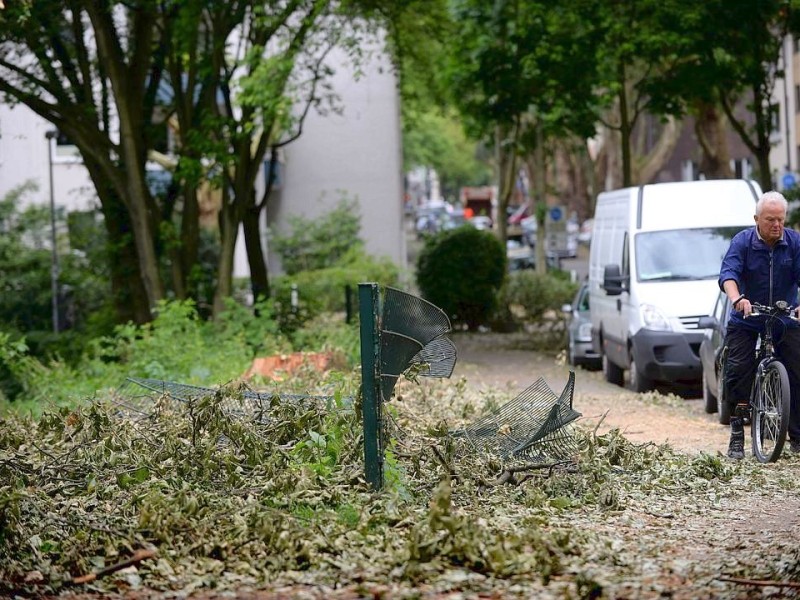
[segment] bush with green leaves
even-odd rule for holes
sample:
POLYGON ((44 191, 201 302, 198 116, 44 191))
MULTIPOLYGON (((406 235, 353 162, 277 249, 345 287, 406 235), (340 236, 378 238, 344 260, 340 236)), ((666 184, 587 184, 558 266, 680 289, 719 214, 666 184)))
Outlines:
POLYGON ((299 311, 306 315, 305 320, 323 312, 337 312, 344 311, 346 307, 346 287, 350 285, 354 307, 357 302, 357 283, 368 281, 391 286, 396 285, 399 278, 399 270, 396 264, 388 258, 378 258, 367 255, 362 248, 357 246, 350 249, 336 262, 328 267, 275 278, 272 285, 274 298, 280 307, 279 312, 282 320, 287 310, 291 312, 291 295, 292 285, 296 285, 299 307, 299 311))
POLYGON ((360 217, 358 204, 355 200, 342 199, 334 209, 323 215, 312 219, 297 215, 288 217, 289 231, 283 234, 273 232, 271 243, 281 258, 283 270, 290 276, 304 271, 316 271, 332 266, 337 263, 354 248, 363 248, 363 241, 359 238, 360 226, 360 217))
MULTIPOLYGON (((81 213, 88 218, 81 220, 72 216, 67 220, 69 236, 65 235, 60 224, 64 219, 60 210, 56 212, 56 255, 59 264, 58 299, 60 334, 53 334, 52 266, 53 262, 51 220, 50 209, 42 202, 21 208, 22 202, 34 200, 38 187, 29 181, 13 189, 0 200, 0 330, 19 340, 25 335, 28 352, 41 357, 58 353, 68 361, 81 354, 74 349, 81 347, 89 337, 110 332, 113 326, 108 318, 111 310, 107 269, 103 256, 105 239, 90 213, 81 213), (83 244, 86 239, 95 241, 83 244)), ((10 389, 5 385, 7 372, 0 364, 0 391, 10 389)))
POLYGON ((371 280, 382 285, 396 285, 399 278, 399 270, 396 264, 387 257, 372 257, 365 252, 363 240, 359 239, 360 219, 357 202, 344 199, 330 212, 316 219, 309 219, 298 216, 290 218, 290 234, 274 236, 273 243, 281 257, 285 275, 273 278, 271 284, 276 316, 284 333, 291 334, 321 313, 345 311, 346 306, 346 287, 350 287, 355 302, 357 283, 371 280), (293 288, 296 292, 296 303, 291 302, 293 288))
POLYGON ((565 324, 561 311, 562 305, 571 303, 579 284, 571 282, 567 273, 563 271, 550 271, 543 275, 531 270, 522 270, 511 273, 499 296, 499 302, 505 314, 510 314, 515 321, 536 330, 538 334, 539 349, 554 348, 562 348, 565 324))
POLYGON ((0 414, 8 410, 38 413, 52 405, 74 405, 94 396, 98 391, 121 386, 127 377, 150 378, 207 386, 214 386, 236 380, 246 371, 254 357, 296 351, 337 350, 351 368, 358 362, 358 328, 336 318, 314 319, 307 329, 300 328, 291 338, 281 332, 269 301, 259 303, 256 311, 228 300, 226 310, 217 321, 206 321, 200 318, 192 301, 160 302, 154 321, 140 326, 129 324, 117 327, 113 336, 104 336, 92 341, 81 356, 68 365, 57 357, 42 361, 31 355, 25 341, 0 332, 0 364, 13 378, 15 385, 11 394, 0 393, 0 414))
POLYGON ((488 323, 497 300, 497 294, 506 276, 507 260, 503 244, 492 234, 468 225, 435 235, 427 240, 420 253, 417 265, 417 280, 422 296, 446 312, 454 324, 458 323, 465 324, 471 330, 488 323))

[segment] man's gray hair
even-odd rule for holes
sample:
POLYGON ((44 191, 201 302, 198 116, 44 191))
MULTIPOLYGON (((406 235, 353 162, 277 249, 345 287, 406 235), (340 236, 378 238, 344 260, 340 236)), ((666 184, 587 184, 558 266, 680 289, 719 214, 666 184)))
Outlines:
POLYGON ((782 204, 784 211, 788 212, 788 202, 780 192, 774 191, 769 191, 764 193, 757 202, 755 209, 755 214, 756 216, 760 215, 765 204, 777 202, 782 204))

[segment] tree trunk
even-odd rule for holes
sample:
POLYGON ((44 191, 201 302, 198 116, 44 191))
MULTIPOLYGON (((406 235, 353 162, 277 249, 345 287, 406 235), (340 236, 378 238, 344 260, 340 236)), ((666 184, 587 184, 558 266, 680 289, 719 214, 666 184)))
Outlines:
POLYGON ((702 150, 699 168, 700 172, 708 179, 723 179, 732 178, 734 174, 730 166, 730 154, 727 139, 727 119, 724 113, 720 112, 719 107, 710 103, 698 103, 694 109, 695 117, 694 129, 696 138, 702 150))
POLYGON ((254 208, 244 212, 243 219, 243 226, 245 242, 250 270, 251 286, 254 302, 261 298, 269 298, 270 293, 268 275, 268 270, 261 242, 260 227, 260 211, 254 208))
MULTIPOLYGON (((508 235, 506 213, 514 188, 514 179, 516 167, 516 156, 514 152, 506 150, 506 135, 511 132, 504 132, 498 125, 495 129, 495 136, 498 188, 498 201, 495 228, 497 236, 505 248, 508 235)), ((513 148, 515 143, 509 144, 513 148)))
POLYGON ((140 272, 151 309, 164 297, 164 288, 160 276, 155 248, 157 216, 153 212, 153 203, 145 178, 146 145, 144 131, 145 119, 151 117, 145 106, 145 91, 152 54, 152 43, 155 27, 155 13, 142 9, 131 13, 131 29, 138 37, 131 56, 126 56, 115 35, 116 31, 111 12, 100 4, 96 5, 89 3, 86 8, 96 36, 98 55, 111 83, 119 121, 119 146, 121 169, 118 168, 114 183, 129 212, 140 268, 140 272))
POLYGON ((224 300, 232 295, 232 282, 234 262, 234 255, 239 225, 241 220, 238 215, 238 203, 230 199, 227 186, 224 186, 222 192, 222 207, 220 211, 220 253, 217 272, 217 286, 214 297, 213 314, 216 317, 224 311, 224 300))
POLYGON ((198 262, 199 252, 199 221, 200 215, 197 186, 193 183, 186 182, 183 187, 183 209, 181 219, 181 254, 180 258, 182 274, 184 278, 184 283, 190 296, 197 299, 197 291, 196 286, 192 280, 194 269, 198 262))
MULTIPOLYGON (((118 319, 121 323, 132 321, 138 324, 149 322, 152 318, 147 292, 140 276, 138 255, 132 236, 132 229, 127 211, 119 197, 105 199, 102 203, 102 210, 108 238, 109 259, 112 293, 118 319)), ((99 192, 100 186, 96 186, 99 192)))
POLYGON ((667 121, 662 128, 657 142, 644 158, 642 165, 638 170, 638 174, 636 181, 640 184, 651 183, 655 181, 660 171, 670 158, 674 150, 683 129, 683 122, 679 122, 673 117, 668 117, 667 121))
POLYGON ((620 63, 618 67, 618 82, 621 84, 618 96, 619 104, 620 128, 619 127, 622 159, 622 186, 627 187, 632 185, 631 138, 632 128, 630 121, 628 106, 626 77, 624 64, 620 63))
POLYGON ((536 132, 536 145, 534 150, 533 165, 531 165, 535 203, 535 216, 537 224, 535 256, 536 256, 536 273, 545 274, 547 269, 546 258, 546 246, 547 242, 546 219, 547 206, 546 199, 546 169, 543 136, 540 123, 535 123, 536 132))
POLYGON ((139 273, 139 263, 136 248, 131 233, 131 226, 127 210, 113 187, 108 181, 99 165, 84 154, 84 163, 94 184, 101 203, 101 208, 108 237, 108 261, 110 272, 110 282, 113 301, 118 322, 123 323, 131 321, 140 324, 150 321, 152 317, 145 288, 139 273))

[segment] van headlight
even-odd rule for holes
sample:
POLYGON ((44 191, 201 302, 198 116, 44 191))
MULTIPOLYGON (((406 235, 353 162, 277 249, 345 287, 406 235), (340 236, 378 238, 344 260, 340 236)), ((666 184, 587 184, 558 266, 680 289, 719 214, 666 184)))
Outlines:
POLYGON ((577 339, 582 342, 591 341, 591 329, 592 325, 591 322, 587 322, 581 324, 578 329, 578 334, 577 339))
POLYGON ((647 329, 668 331, 672 329, 668 318, 664 315, 660 309, 653 305, 649 304, 640 304, 640 310, 643 326, 647 329))

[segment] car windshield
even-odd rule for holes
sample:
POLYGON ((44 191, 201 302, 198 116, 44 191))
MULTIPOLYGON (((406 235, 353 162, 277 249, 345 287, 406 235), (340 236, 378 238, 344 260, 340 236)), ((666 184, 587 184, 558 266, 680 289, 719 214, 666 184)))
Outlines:
POLYGON ((639 281, 663 281, 717 279, 722 260, 733 236, 744 227, 720 227, 714 228, 682 229, 640 233, 635 236, 637 275, 639 281))

